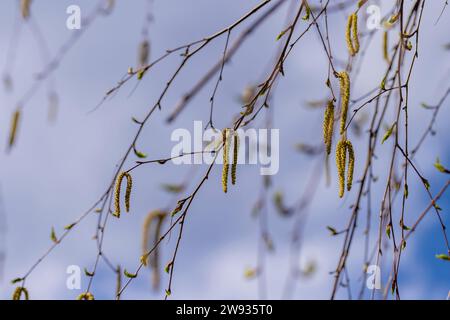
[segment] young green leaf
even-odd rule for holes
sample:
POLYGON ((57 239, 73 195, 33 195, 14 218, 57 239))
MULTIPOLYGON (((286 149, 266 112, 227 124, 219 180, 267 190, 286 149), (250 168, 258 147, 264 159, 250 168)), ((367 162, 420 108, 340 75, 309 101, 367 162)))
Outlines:
POLYGON ((388 224, 386 227, 386 234, 390 240, 391 232, 391 226, 392 228, 391 224, 388 224))
POLYGON ((440 172, 448 174, 450 174, 450 170, 446 169, 440 162, 439 158, 437 158, 435 163, 434 165, 436 169, 440 172))
POLYGON ((58 239, 57 239, 54 227, 53 226, 51 230, 51 234, 50 236, 51 240, 55 243, 58 243, 58 239))
POLYGON ((124 270, 124 275, 129 278, 136 278, 137 276, 137 274, 136 273, 132 273, 128 272, 125 268, 124 270))
POLYGON ((437 254, 436 257, 438 259, 444 260, 446 261, 450 261, 450 256, 445 254, 437 254))
POLYGON ((338 233, 335 228, 334 228, 330 226, 325 227, 330 231, 331 235, 334 236, 338 234, 338 233))
POLYGON ((65 230, 69 230, 73 228, 76 224, 77 223, 72 223, 70 224, 65 226, 64 228, 65 230))
POLYGON ((23 278, 16 278, 12 280, 11 279, 11 284, 15 284, 23 280, 23 278))
POLYGON ((381 142, 383 144, 392 134, 393 130, 395 126, 395 122, 385 133, 381 142))
POLYGON ((146 158, 147 156, 147 154, 137 150, 136 148, 133 148, 135 155, 139 158, 146 158))
POLYGON ((94 272, 90 272, 86 269, 88 268, 84 268, 84 272, 86 276, 91 277, 95 276, 94 275, 94 272))

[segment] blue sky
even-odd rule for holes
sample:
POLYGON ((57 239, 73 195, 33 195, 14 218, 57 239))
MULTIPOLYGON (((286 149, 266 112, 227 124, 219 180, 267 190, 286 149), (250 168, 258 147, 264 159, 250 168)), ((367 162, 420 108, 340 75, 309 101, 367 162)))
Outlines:
MULTIPOLYGON (((6 264, 0 288, 0 298, 9 298, 14 287, 8 281, 23 274, 51 244, 49 236, 52 225, 58 233, 98 199, 109 183, 116 164, 125 151, 136 129, 130 117, 142 117, 154 102, 180 59, 175 55, 152 70, 133 92, 135 81, 130 83, 93 113, 89 112, 135 61, 145 17, 146 0, 118 1, 113 13, 95 21, 65 57, 54 76, 60 104, 56 123, 47 122, 48 105, 45 84, 25 106, 17 144, 10 154, 0 153, 0 179, 8 229, 2 245, 6 252, 6 264)), ((209 179, 190 209, 174 275, 173 298, 239 299, 258 298, 257 281, 244 279, 244 269, 255 266, 257 254, 258 222, 249 213, 259 194, 260 176, 258 166, 239 166, 238 185, 224 195, 221 190, 219 167, 214 168, 209 179)), ((295 145, 300 142, 317 143, 321 141, 322 112, 305 108, 305 102, 324 98, 327 62, 316 33, 311 32, 285 63, 286 75, 279 83, 274 100, 274 127, 280 129, 280 171, 273 179, 273 191, 282 190, 288 203, 294 203, 305 188, 316 161, 295 151, 295 145)), ((329 188, 322 176, 317 195, 311 206, 301 258, 302 265, 315 261, 317 272, 310 279, 300 279, 293 297, 300 299, 326 299, 330 296, 333 279, 329 272, 335 269, 343 239, 330 237, 326 228, 328 224, 342 230, 350 214, 349 206, 356 195, 354 191, 341 200, 337 197, 335 174, 329 188)), ((260 1, 219 0, 155 1, 153 5, 154 22, 150 25, 151 57, 156 58, 166 50, 211 34, 234 21, 260 1)), ((142 224, 146 213, 153 209, 164 207, 172 198, 161 190, 160 183, 177 183, 185 177, 191 167, 168 165, 162 166, 144 166, 136 171, 131 213, 110 222, 105 240, 105 250, 114 262, 132 271, 139 263, 142 224)), ((438 25, 434 25, 443 1, 428 1, 425 8, 420 55, 411 84, 411 140, 416 141, 428 124, 432 114, 419 106, 423 102, 435 104, 450 85, 450 53, 442 48, 449 41, 450 13, 446 11, 438 25)), ((185 68, 162 104, 162 110, 154 114, 143 132, 138 146, 152 158, 168 157, 174 144, 169 137, 175 128, 193 129, 193 120, 209 121, 209 99, 214 83, 209 84, 189 105, 175 123, 167 126, 164 121, 186 89, 220 58, 226 38, 219 38, 185 68)), ((225 70, 216 105, 215 121, 218 128, 224 127, 241 108, 236 98, 245 86, 259 81, 279 44, 275 39, 282 29, 288 7, 285 6, 248 39, 225 70)), ((448 263, 435 259, 435 254, 444 252, 444 245, 436 217, 431 212, 407 246, 401 265, 400 289, 403 298, 445 299, 450 289, 450 271, 448 263)), ((70 265, 92 268, 96 254, 95 242, 91 240, 96 228, 96 217, 92 214, 34 272, 26 282, 32 298, 72 299, 82 291, 66 289, 66 268, 70 265)), ((18 40, 17 56, 12 71, 14 89, 10 94, 0 89, 0 150, 6 148, 10 117, 18 101, 33 83, 33 75, 42 70, 43 65, 30 28, 25 25, 18 40)), ((83 16, 91 11, 97 1, 42 0, 33 2, 32 15, 46 37, 52 57, 73 33, 65 27, 67 6, 80 5, 83 16)), ((281 299, 288 266, 289 243, 293 220, 280 217, 270 205, 269 226, 275 245, 275 252, 267 256, 268 298, 281 299)), ((437 172, 432 165, 438 155, 443 164, 450 164, 448 141, 449 99, 444 106, 436 125, 437 135, 430 138, 417 158, 417 164, 432 184, 431 191, 435 194, 447 178, 437 172)), ((380 31, 367 53, 361 74, 352 92, 356 97, 376 87, 384 73, 380 31)), ((4 65, 18 11, 16 1, 1 1, 0 6, 0 68, 4 65)), ((146 270, 125 290, 124 299, 157 299, 163 297, 167 277, 163 274, 161 291, 151 292, 150 273, 146 270)), ((102 264, 91 289, 97 298, 108 299, 113 298, 115 276, 102 264)), ((337 12, 330 20, 333 47, 337 58, 346 59, 344 35, 345 14, 337 12)), ((410 199, 406 209, 411 221, 427 206, 427 198, 415 176, 411 174, 410 199)), ((356 295, 362 266, 363 226, 357 232, 349 267, 353 275, 352 288, 356 295)), ((380 147, 375 168, 379 171, 380 181, 374 194, 373 209, 375 216, 379 209, 390 146, 380 147)), ((163 242, 162 261, 169 261, 173 249, 174 235, 170 242, 163 242)), ((447 225, 450 196, 446 195, 440 202, 447 225)), ((190 188, 196 186, 207 166, 198 166, 190 188)), ((366 148, 364 140, 353 137, 356 151, 366 148)), ((357 157, 356 176, 361 174, 363 163, 357 157)), ((264 116, 254 127, 264 127, 264 116)), ((382 272, 386 277, 390 266, 388 262, 382 272)), ((130 158, 125 167, 130 167, 135 159, 130 158)), ((82 288, 86 287, 88 279, 82 278, 82 288)), ((346 298, 345 290, 341 290, 339 298, 346 298)))

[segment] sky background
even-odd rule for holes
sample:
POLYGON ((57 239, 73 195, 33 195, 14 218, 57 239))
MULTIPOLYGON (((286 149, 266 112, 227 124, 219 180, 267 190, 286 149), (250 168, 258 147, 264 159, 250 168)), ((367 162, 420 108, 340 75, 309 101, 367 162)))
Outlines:
MULTIPOLYGON (((9 299, 14 288, 10 280, 23 275, 51 244, 49 235, 53 225, 58 234, 96 201, 108 186, 116 166, 137 129, 130 117, 142 118, 153 104, 180 60, 175 54, 148 73, 136 89, 134 80, 94 112, 89 114, 107 91, 135 64, 146 13, 146 0, 118 1, 112 13, 95 21, 69 51, 54 74, 55 86, 60 101, 56 123, 49 123, 46 84, 25 104, 16 147, 10 153, 0 152, 0 179, 3 211, 8 229, 2 231, 0 249, 7 254, 0 284, 0 298, 9 299)), ((244 271, 256 265, 259 232, 258 221, 251 216, 251 209, 259 194, 261 182, 258 166, 243 165, 238 167, 238 182, 225 195, 221 190, 221 166, 216 166, 193 203, 188 215, 175 269, 172 299, 258 299, 258 281, 244 278, 244 271)), ((326 98, 327 59, 314 29, 297 46, 285 64, 286 76, 279 82, 273 102, 274 128, 280 129, 280 170, 274 177, 270 195, 282 190, 286 203, 294 203, 308 186, 311 173, 320 160, 300 154, 294 149, 297 143, 321 144, 323 112, 306 107, 306 102, 326 98)), ((330 225, 339 230, 344 228, 351 214, 350 206, 356 195, 356 188, 341 200, 337 195, 337 185, 333 168, 331 185, 327 187, 322 174, 317 194, 310 207, 300 261, 302 267, 313 261, 318 268, 311 277, 298 279, 292 299, 329 299, 334 278, 330 273, 337 265, 343 238, 330 236, 325 226, 330 225)), ((154 20, 150 27, 151 61, 167 50, 209 35, 231 24, 260 1, 218 0, 154 0, 152 9, 154 20)), ((103 249, 112 261, 131 271, 137 267, 141 253, 141 231, 144 218, 149 211, 167 206, 174 199, 160 188, 162 183, 180 183, 193 168, 169 164, 143 166, 135 171, 131 213, 109 221, 103 249)), ((426 1, 420 50, 410 87, 410 137, 413 146, 429 123, 431 112, 420 107, 422 101, 435 105, 450 85, 450 53, 442 47, 449 42, 450 12, 446 10, 439 23, 435 25, 444 1, 426 1)), ((209 100, 215 80, 205 87, 173 124, 166 125, 165 120, 182 94, 220 58, 225 39, 221 36, 188 64, 162 103, 162 110, 154 114, 143 131, 137 146, 152 159, 168 157, 174 144, 170 139, 173 130, 179 128, 193 129, 193 121, 200 120, 206 124, 209 118, 209 100)), ((247 40, 226 68, 217 98, 214 117, 216 127, 223 129, 240 110, 239 96, 245 86, 260 81, 279 46, 275 39, 282 29, 290 6, 284 5, 247 40)), ((445 253, 443 238, 435 215, 431 211, 409 242, 401 259, 400 293, 403 299, 445 299, 450 289, 450 269, 448 263, 435 258, 435 254, 445 253)), ((83 275, 82 290, 70 290, 66 288, 67 268, 71 264, 92 269, 96 256, 95 232, 97 217, 93 214, 82 222, 30 276, 26 284, 32 299, 73 299, 86 288, 88 279, 83 275)), ((24 25, 17 40, 17 53, 12 68, 13 92, 0 91, 0 150, 6 149, 11 113, 43 67, 37 44, 29 25, 24 25)), ((293 219, 280 216, 270 203, 268 221, 275 248, 267 257, 268 298, 282 299, 289 264, 289 248, 293 219)), ((66 8, 71 4, 80 5, 83 17, 91 12, 97 1, 33 0, 32 18, 40 27, 53 56, 74 32, 66 28, 66 8)), ((449 100, 444 104, 435 128, 438 134, 429 138, 416 159, 416 164, 430 181, 432 194, 437 193, 447 178, 433 168, 436 156, 449 168, 449 100)), ((353 84, 352 97, 357 97, 378 86, 385 68, 382 55, 380 30, 367 52, 358 80, 353 84)), ((15 24, 19 18, 18 1, 0 1, 0 66, 4 71, 15 24)), ((125 291, 123 299, 162 299, 168 278, 163 273, 160 291, 151 291, 150 270, 144 270, 125 291)), ((380 178, 373 195, 373 232, 378 226, 378 214, 391 146, 387 142, 379 148, 375 168, 380 178)), ((364 222, 361 220, 352 249, 349 265, 353 298, 361 285, 364 222)), ((429 202, 415 175, 411 173, 406 225, 412 223, 429 202)), ((331 41, 337 60, 346 60, 344 30, 347 11, 330 15, 331 41)), ((98 299, 114 298, 115 275, 102 263, 90 289, 98 299)), ((357 155, 355 177, 361 176, 367 139, 351 136, 357 155)), ((168 241, 161 245, 162 265, 170 259, 176 234, 168 241)), ((200 180, 208 166, 199 165, 186 192, 190 193, 200 180)), ((447 193, 440 202, 444 221, 449 224, 448 210, 450 197, 447 193)), ((384 280, 390 270, 390 251, 382 271, 384 280)), ((265 126, 263 116, 254 125, 257 129, 265 126)), ((136 159, 132 155, 124 167, 129 168, 136 159)), ((338 298, 347 298, 346 290, 340 289, 338 298)), ((303 29, 308 25, 302 20, 299 27, 303 29)))

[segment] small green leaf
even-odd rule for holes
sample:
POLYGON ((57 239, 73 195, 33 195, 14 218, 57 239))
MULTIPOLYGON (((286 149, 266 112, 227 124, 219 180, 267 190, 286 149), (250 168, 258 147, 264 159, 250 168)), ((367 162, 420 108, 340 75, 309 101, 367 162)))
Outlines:
POLYGON ((424 178, 422 178, 422 182, 423 182, 427 190, 431 189, 430 188, 430 184, 428 180, 424 178))
POLYGON ((450 170, 446 169, 440 162, 439 158, 437 158, 435 163, 434 165, 436 169, 440 172, 448 174, 450 174, 450 170))
POLYGON ((289 29, 285 29, 287 30, 284 30, 279 34, 278 35, 276 38, 276 41, 280 40, 286 33, 289 29))
POLYGON ((308 21, 310 18, 311 9, 310 8, 307 4, 306 6, 306 13, 304 17, 302 19, 306 21, 308 21))
POLYGON ((169 262, 165 267, 165 272, 169 274, 170 272, 170 270, 172 266, 172 262, 169 262))
POLYGON ((136 278, 137 276, 137 274, 135 273, 129 273, 125 268, 124 271, 124 275, 129 278, 136 278))
POLYGON ((51 230, 51 234, 50 236, 51 240, 55 243, 58 243, 58 239, 57 239, 54 227, 53 226, 51 230))
POLYGON ((380 83, 380 87, 382 90, 386 90, 385 86, 386 84, 386 78, 385 76, 382 80, 381 85, 380 83))
POLYGON ((23 278, 16 278, 12 280, 11 279, 11 284, 15 284, 23 280, 23 278))
POLYGON ((391 232, 391 224, 388 224, 386 227, 386 234, 390 240, 391 232))
POLYGON ((167 296, 170 296, 171 294, 171 290, 170 289, 166 289, 165 292, 167 296))
POLYGON ((86 269, 88 268, 84 268, 84 272, 86 276, 91 277, 95 276, 94 275, 94 272, 90 272, 86 269))
POLYGON ((334 228, 330 226, 325 227, 330 231, 331 235, 334 236, 338 234, 338 233, 335 228, 334 228))
POLYGON ((401 248, 403 251, 406 247, 406 242, 407 241, 403 240, 401 246, 401 248))
POLYGON ((446 261, 450 261, 450 256, 445 254, 437 254, 435 257, 438 259, 444 260, 446 261))
POLYGON ((139 151, 137 149, 133 148, 135 155, 139 158, 146 158, 147 156, 147 154, 139 151))
POLYGON ((395 122, 386 132, 384 135, 381 143, 383 144, 391 135, 395 126, 395 122))
POLYGON ((76 224, 77 223, 72 223, 70 224, 65 226, 64 228, 65 230, 69 230, 73 228, 76 224))

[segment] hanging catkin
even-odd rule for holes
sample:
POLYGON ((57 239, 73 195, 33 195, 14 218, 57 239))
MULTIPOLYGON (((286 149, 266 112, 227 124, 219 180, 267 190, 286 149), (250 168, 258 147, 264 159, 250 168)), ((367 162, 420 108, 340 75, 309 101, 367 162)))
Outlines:
POLYGON ((352 144, 348 139, 346 142, 346 148, 348 153, 349 159, 347 177, 347 190, 350 191, 352 187, 353 179, 354 168, 355 162, 355 157, 354 150, 352 144))
POLYGON ((223 160, 222 181, 222 186, 224 193, 227 193, 228 185, 228 181, 229 161, 229 144, 230 146, 229 139, 229 130, 230 129, 226 128, 222 130, 223 151, 223 160))
POLYGON ((356 13, 353 13, 352 24, 352 34, 353 46, 355 54, 356 54, 359 52, 360 46, 358 34, 358 17, 356 13))
POLYGON ((348 110, 350 97, 350 79, 348 73, 345 71, 343 71, 337 74, 339 79, 340 84, 341 106, 341 112, 340 131, 341 136, 345 131, 348 110))
POLYGON ((345 35, 347 47, 350 55, 355 56, 359 51, 360 47, 358 33, 358 17, 356 13, 352 13, 352 14, 348 16, 345 35))
POLYGON ((355 161, 355 156, 353 147, 351 142, 343 137, 338 143, 336 149, 336 162, 338 174, 339 190, 339 197, 343 197, 345 190, 345 186, 347 182, 347 189, 349 192, 352 187, 354 171, 355 161), (347 159, 347 153, 349 161, 348 162, 347 177, 345 173, 346 169, 347 159), (347 181, 345 179, 347 178, 347 181))
POLYGON ((333 133, 334 119, 334 105, 332 100, 330 100, 327 105, 324 116, 323 127, 323 137, 327 155, 331 154, 332 140, 333 133))
POLYGON ((143 228, 142 245, 143 257, 142 262, 143 260, 144 265, 149 265, 152 269, 152 285, 155 290, 159 288, 160 279, 159 260, 159 250, 157 244, 161 236, 162 225, 164 221, 168 214, 167 212, 158 210, 154 210, 149 213, 146 218, 144 222, 143 228), (152 253, 150 255, 149 252, 153 249, 152 253))
POLYGON ((123 180, 124 176, 125 178, 126 176, 127 182, 125 197, 125 202, 126 212, 129 212, 130 206, 130 200, 132 185, 132 179, 131 175, 127 172, 122 172, 118 177, 116 181, 115 191, 114 198, 115 211, 113 215, 119 218, 120 216, 121 211, 120 204, 120 194, 121 184, 123 180))
POLYGON ((353 46, 351 35, 351 31, 353 15, 349 15, 348 18, 347 22, 345 35, 347 47, 348 50, 350 55, 353 56, 354 56, 355 52, 353 46))
POLYGON ((21 14, 23 19, 26 20, 29 18, 30 14, 30 10, 31 0, 21 0, 20 4, 21 14))
POLYGON ((24 299, 27 300, 29 300, 29 295, 28 290, 24 287, 17 287, 13 293, 12 300, 21 300, 22 294, 24 295, 24 299))
POLYGON ((80 293, 82 294, 78 295, 77 300, 95 300, 93 294, 89 292, 84 292, 86 293, 80 293))
POLYGON ((11 148, 14 144, 16 140, 17 133, 21 112, 20 114, 20 109, 17 109, 13 114, 11 122, 11 125, 9 139, 9 148, 11 148))
POLYGON ((383 36, 383 57, 385 61, 389 64, 390 62, 389 54, 388 49, 388 31, 384 31, 383 36))
POLYGON ((345 175, 346 153, 346 144, 345 140, 340 140, 337 145, 336 148, 336 162, 338 174, 339 190, 339 197, 342 198, 344 194, 345 190, 345 175))
POLYGON ((232 184, 235 185, 236 181, 237 164, 238 160, 239 146, 240 141, 239 140, 239 136, 236 131, 235 133, 233 130, 233 135, 234 139, 233 144, 233 160, 231 168, 231 174, 232 184))

